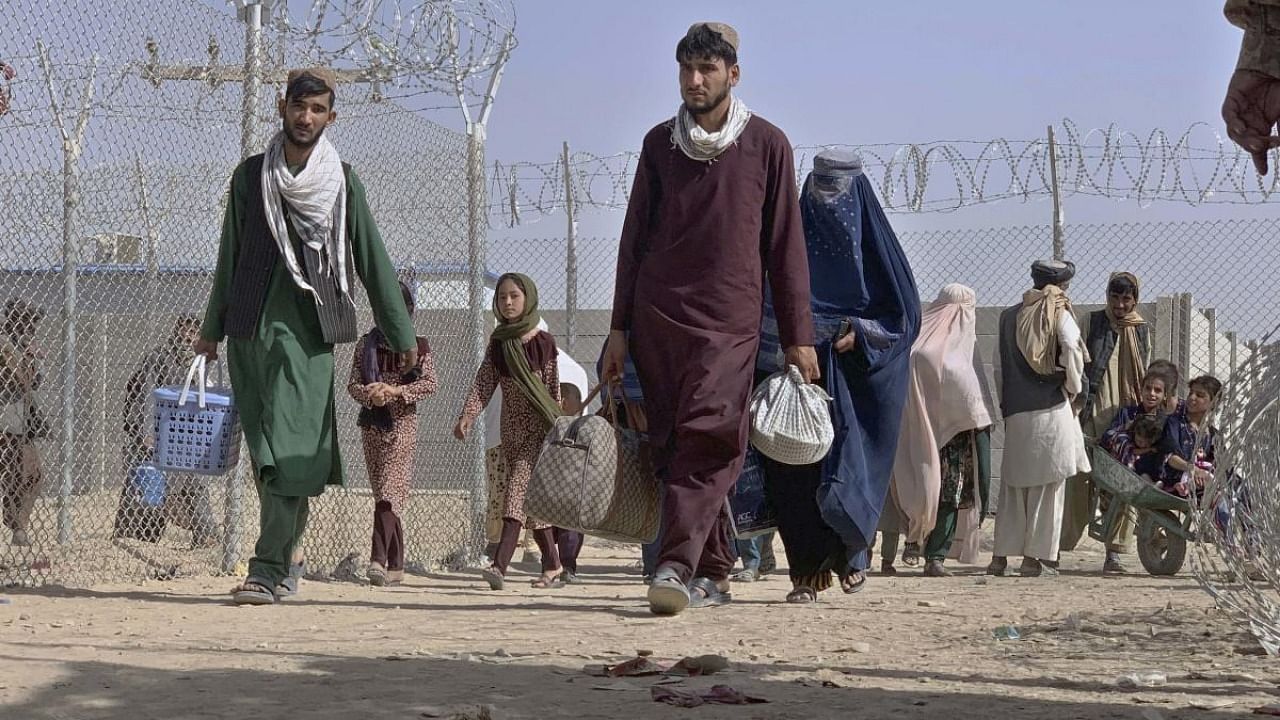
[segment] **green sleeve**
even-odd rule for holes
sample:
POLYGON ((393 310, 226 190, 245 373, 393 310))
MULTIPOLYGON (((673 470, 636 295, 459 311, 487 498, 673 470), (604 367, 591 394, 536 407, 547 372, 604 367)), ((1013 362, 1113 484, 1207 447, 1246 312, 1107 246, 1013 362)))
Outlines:
POLYGON ((396 272, 368 207, 365 189, 353 169, 347 172, 347 221, 354 265, 367 293, 377 326, 382 330, 394 350, 404 352, 416 347, 415 331, 402 297, 396 272))
POLYGON ((231 293, 233 272, 237 255, 241 220, 248 196, 245 166, 242 162, 233 173, 225 210, 217 262, 205 315, 200 334, 203 339, 218 343, 224 339, 224 321, 231 293))
POLYGON ((1280 3, 1275 0, 1226 0, 1224 11, 1226 16, 1231 23, 1245 30, 1237 62, 1237 70, 1250 70, 1262 73, 1273 78, 1280 78, 1280 3))

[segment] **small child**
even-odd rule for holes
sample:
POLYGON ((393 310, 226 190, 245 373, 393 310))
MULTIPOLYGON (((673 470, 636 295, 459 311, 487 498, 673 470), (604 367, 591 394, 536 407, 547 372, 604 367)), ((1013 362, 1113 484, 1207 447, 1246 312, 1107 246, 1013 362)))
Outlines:
POLYGON ((1211 375, 1202 375, 1188 382, 1188 397, 1179 412, 1170 416, 1166 429, 1167 442, 1172 445, 1173 453, 1169 456, 1162 488, 1181 497, 1189 497, 1192 485, 1202 494, 1206 482, 1212 478, 1215 459, 1215 445, 1217 429, 1207 422, 1222 390, 1222 383, 1211 375))
MULTIPOLYGON (((585 540, 583 533, 565 528, 555 527, 552 532, 564 570, 562 577, 565 583, 572 584, 579 582, 577 561, 585 540)), ((560 387, 563 400, 562 405, 565 416, 575 417, 581 414, 584 408, 584 393, 578 385, 571 382, 561 382, 560 387)), ((584 382, 586 377, 585 371, 572 359, 567 360, 580 372, 584 382)), ((562 353, 560 360, 561 375, 565 376, 566 358, 562 353)))
POLYGON ((1163 417, 1168 406, 1167 400, 1176 384, 1176 368, 1170 369, 1168 365, 1157 366, 1154 362, 1143 378, 1141 395, 1139 403, 1121 408, 1116 414, 1109 427, 1099 440, 1099 445, 1120 460, 1119 447, 1132 443, 1128 431, 1137 417, 1146 414, 1158 414, 1163 417))
POLYGON ((543 441, 554 419, 562 415, 561 394, 555 339, 550 333, 538 329, 537 287, 531 279, 519 273, 507 273, 500 277, 495 294, 493 311, 499 322, 491 337, 488 350, 453 432, 460 441, 465 438, 499 386, 502 390, 501 432, 507 479, 501 538, 490 567, 483 570, 483 576, 493 590, 500 590, 526 520, 530 525, 542 557, 542 575, 531 584, 539 588, 563 588, 563 570, 551 526, 525 517, 524 496, 543 441))
MULTIPOLYGON (((390 348, 382 332, 375 327, 363 336, 355 349, 347 392, 362 406, 358 421, 362 436, 367 468, 375 501, 371 557, 367 576, 372 586, 398 585, 404 578, 404 534, 401 518, 404 506, 409 497, 417 437, 417 403, 437 391, 437 379, 432 354, 426 338, 417 337, 418 365, 403 374, 399 369, 397 353, 390 348)), ((415 310, 414 298, 409 288, 402 282, 400 287, 410 318, 415 310)))
POLYGON ((1156 413, 1147 413, 1136 416, 1118 440, 1113 456, 1136 473, 1155 483, 1162 479, 1167 453, 1162 453, 1158 447, 1164 435, 1166 420, 1164 415, 1156 413))
POLYGON ((1184 402, 1179 395, 1182 377, 1181 371, 1176 363, 1166 359, 1156 359, 1151 361, 1147 369, 1147 373, 1158 372, 1166 376, 1164 408, 1162 409, 1166 415, 1171 415, 1180 411, 1184 402))

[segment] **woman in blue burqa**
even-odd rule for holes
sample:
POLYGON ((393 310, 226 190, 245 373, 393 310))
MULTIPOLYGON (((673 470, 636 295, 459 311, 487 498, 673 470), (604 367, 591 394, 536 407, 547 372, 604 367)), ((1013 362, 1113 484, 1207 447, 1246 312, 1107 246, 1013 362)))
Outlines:
MULTIPOLYGON (((806 180, 800 200, 810 269, 812 309, 825 388, 831 396, 835 441, 824 462, 797 466, 765 459, 766 491, 775 508, 793 585, 787 602, 807 604, 832 585, 833 572, 845 593, 859 592, 866 582, 869 552, 887 493, 907 389, 911 346, 919 331, 921 311, 918 293, 908 261, 863 169, 860 156, 830 150, 816 156, 813 170, 806 180)), ((780 369, 782 359, 772 308, 767 296, 757 381, 780 369)))

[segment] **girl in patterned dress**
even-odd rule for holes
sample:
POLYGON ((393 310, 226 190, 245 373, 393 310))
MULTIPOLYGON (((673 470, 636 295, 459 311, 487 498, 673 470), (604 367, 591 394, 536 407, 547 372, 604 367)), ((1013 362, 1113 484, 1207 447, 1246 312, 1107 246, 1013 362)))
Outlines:
MULTIPOLYGON (((368 573, 370 584, 377 586, 400 583, 404 575, 404 534, 400 516, 409 497, 417 437, 417 403, 437 391, 437 378, 432 354, 426 338, 417 337, 418 365, 407 372, 400 372, 398 356, 387 344, 382 332, 375 327, 361 338, 354 353, 348 392, 362 406, 358 421, 361 431, 370 483, 375 499, 371 557, 368 573)), ((412 291, 402 282, 400 286, 409 315, 414 314, 415 306, 412 291)))
POLYGON ((562 414, 560 386, 555 339, 549 333, 538 329, 537 287, 528 276, 509 272, 499 279, 494 300, 494 313, 499 322, 491 337, 488 349, 454 431, 459 441, 465 438, 499 386, 502 390, 502 450, 506 467, 506 488, 501 539, 492 564, 482 574, 493 590, 502 589, 506 572, 525 524, 529 525, 542 556, 542 575, 531 584, 540 588, 563 587, 563 570, 551 526, 524 515, 524 498, 535 461, 552 422, 562 414))

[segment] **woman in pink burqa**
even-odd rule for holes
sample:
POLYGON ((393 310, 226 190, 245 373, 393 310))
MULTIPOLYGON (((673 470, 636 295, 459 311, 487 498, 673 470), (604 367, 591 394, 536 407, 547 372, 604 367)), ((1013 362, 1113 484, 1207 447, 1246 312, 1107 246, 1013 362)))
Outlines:
MULTIPOLYGON (((963 516, 966 533, 960 555, 963 562, 976 561, 977 526, 985 515, 989 495, 991 406, 989 389, 982 380, 980 359, 976 352, 976 298, 973 289, 952 283, 941 290, 936 300, 923 311, 920 335, 911 349, 910 378, 890 489, 903 518, 908 542, 924 546, 925 575, 939 577, 950 575, 944 566, 963 516)), ((896 539, 886 535, 885 544, 896 544, 896 539)))

